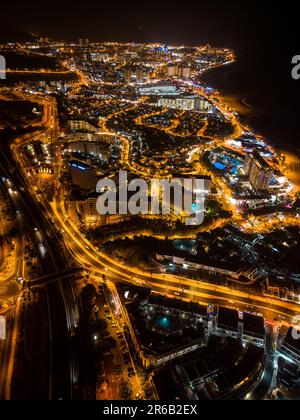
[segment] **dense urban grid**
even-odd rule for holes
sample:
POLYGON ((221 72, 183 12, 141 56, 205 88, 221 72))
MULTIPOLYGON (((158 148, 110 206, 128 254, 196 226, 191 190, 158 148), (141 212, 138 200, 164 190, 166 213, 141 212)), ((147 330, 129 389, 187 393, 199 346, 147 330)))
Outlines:
POLYGON ((0 53, 6 60, 5 76, 0 81, 0 196, 0 265, 0 399, 103 400, 251 400, 295 398, 300 396, 300 335, 297 330, 300 319, 300 186, 296 178, 300 167, 287 152, 277 150, 261 135, 248 126, 223 100, 222 94, 203 81, 203 76, 213 69, 229 65, 237 59, 233 50, 206 45, 194 47, 128 43, 93 43, 84 38, 70 44, 28 35, 26 40, 0 44, 0 53), (102 215, 97 210, 97 182, 105 177, 115 181, 119 190, 119 171, 127 171, 128 179, 141 178, 145 180, 203 179, 205 183, 205 215, 202 225, 186 225, 187 213, 178 211, 172 198, 170 213, 155 214, 151 211, 133 215, 128 212, 102 215))

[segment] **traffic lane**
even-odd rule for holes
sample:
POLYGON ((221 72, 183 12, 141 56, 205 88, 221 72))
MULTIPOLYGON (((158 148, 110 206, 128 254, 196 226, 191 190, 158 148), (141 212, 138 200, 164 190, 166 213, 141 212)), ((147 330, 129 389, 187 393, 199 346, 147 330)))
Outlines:
MULTIPOLYGON (((117 309, 115 305, 114 297, 108 295, 107 299, 111 316, 111 319, 107 319, 108 325, 108 331, 111 336, 116 340, 117 344, 116 349, 113 349, 112 352, 114 360, 112 364, 109 360, 106 367, 106 373, 109 373, 110 377, 110 383, 111 391, 112 395, 115 395, 116 399, 121 399, 120 394, 120 383, 125 382, 130 383, 135 396, 135 391, 136 385, 134 379, 129 377, 128 372, 128 367, 133 363, 131 358, 127 342, 124 334, 123 329, 120 324, 120 320, 117 315, 118 314, 117 309), (125 353, 128 353, 130 358, 130 362, 128 365, 125 363, 124 356, 125 353), (120 371, 115 371, 116 367, 120 367, 120 371), (118 332, 120 333, 120 337, 118 336, 118 332)), ((103 316, 105 317, 105 308, 103 316)), ((110 293, 112 292, 108 289, 110 293)))
POLYGON ((59 289, 57 283, 46 285, 45 288, 47 298, 48 312, 49 332, 51 332, 50 339, 50 346, 49 350, 50 356, 50 362, 48 391, 49 399, 52 400, 71 400, 72 393, 71 384, 71 375, 69 354, 68 349, 69 349, 67 324, 65 311, 59 289))
MULTIPOLYGON (((43 267, 45 271, 51 270, 56 272, 56 267, 54 259, 49 259, 46 263, 46 259, 42 257, 46 257, 46 252, 41 256, 41 247, 44 246, 42 236, 38 242, 34 231, 36 225, 38 224, 38 216, 34 217, 34 211, 29 212, 28 204, 25 203, 30 203, 28 197, 24 198, 20 194, 17 190, 17 188, 14 183, 9 176, 8 172, 3 169, 3 165, 1 165, 2 173, 9 181, 10 188, 8 188, 8 192, 11 202, 15 209, 17 216, 17 221, 22 221, 22 226, 21 224, 22 231, 27 230, 31 236, 34 245, 38 256, 43 267)), ((25 191, 21 191, 21 192, 25 193, 25 191)), ((34 209, 31 207, 32 211, 34 209)), ((46 246, 44 250, 46 251, 46 246)), ((49 250, 51 249, 49 246, 49 250)))
MULTIPOLYGON (((112 349, 111 354, 103 355, 102 359, 103 363, 103 377, 107 380, 108 384, 106 389, 99 387, 96 391, 96 400, 120 400, 119 391, 119 375, 115 372, 116 366, 120 363, 114 349, 112 349)), ((115 338, 113 330, 105 313, 109 307, 107 303, 103 306, 99 307, 99 313, 101 318, 106 320, 108 324, 107 330, 109 334, 115 338)), ((98 284, 94 282, 94 286, 97 288, 98 284)), ((110 309, 109 310, 111 317, 113 316, 110 309)))
MULTIPOLYGON (((18 205, 22 210, 28 225, 33 229, 38 226, 44 242, 48 249, 50 256, 52 252, 55 253, 55 258, 52 258, 53 265, 51 268, 47 264, 47 270, 54 269, 55 265, 59 269, 64 266, 66 262, 57 237, 52 236, 56 236, 50 223, 46 220, 41 208, 39 206, 31 196, 27 190, 27 185, 24 184, 23 179, 20 181, 20 174, 17 175, 17 171, 10 168, 5 167, 1 161, 1 166, 3 174, 11 182, 18 194, 14 197, 18 201, 18 205), (51 233, 48 235, 42 235, 45 231, 51 233)), ((3 153, 1 153, 2 157, 3 153)))
MULTIPOLYGON (((62 364, 59 364, 57 373, 54 376, 54 381, 56 392, 53 399, 59 399, 61 398, 70 399, 71 395, 67 390, 63 389, 58 385, 62 382, 67 383, 65 378, 61 381, 62 377, 63 367, 68 366, 67 362, 62 355, 66 346, 64 342, 63 343, 64 338, 68 333, 63 326, 64 320, 66 316, 60 304, 59 305, 60 297, 59 292, 55 292, 55 298, 52 299, 51 304, 51 314, 52 324, 56 324, 52 330, 56 331, 58 338, 52 341, 51 347, 54 346, 54 356, 50 358, 56 361, 64 360, 62 364)), ((34 217, 34 211, 28 212, 27 206, 22 206, 23 211, 27 218, 28 224, 40 226, 40 231, 43 231, 45 224, 41 223, 38 224, 34 217)), ((57 267, 55 263, 55 258, 52 254, 48 260, 43 264, 44 272, 49 272, 57 271, 57 267)), ((32 233, 35 244, 40 243, 41 238, 38 238, 33 229, 32 233)), ((60 256, 60 252, 56 250, 56 257, 59 262, 60 256)), ((26 198, 26 193, 28 198, 27 202, 30 202, 28 193, 24 190, 23 192, 26 198)), ((48 296, 52 296, 52 292, 48 292, 48 296)), ((43 222, 42 217, 39 222, 43 222)), ((52 290, 50 285, 48 290, 52 290)), ((57 247, 55 245, 54 252, 57 247)), ((67 375, 71 375, 69 371, 67 375)), ((48 248, 49 246, 49 239, 48 241, 48 248)))
MULTIPOLYGON (((54 262, 61 261, 61 266, 65 268, 65 258, 62 258, 63 254, 61 251, 58 238, 47 220, 43 217, 42 210, 29 193, 26 185, 19 170, 12 164, 14 161, 9 149, 6 147, 6 154, 10 156, 10 160, 2 153, 3 161, 6 165, 5 169, 9 179, 20 188, 19 194, 23 202, 24 213, 27 215, 27 221, 35 231, 33 235, 35 242, 39 247, 44 240, 43 246, 47 246, 53 262, 52 268, 49 260, 47 265, 51 267, 50 270, 44 267, 44 272, 54 271, 53 268, 58 268, 54 262), (47 228, 51 228, 47 240, 43 232, 47 232, 47 228), (39 228, 39 235, 36 234, 37 225, 39 228)), ((52 284, 47 287, 47 293, 50 310, 49 320, 56 326, 50 330, 55 331, 57 339, 52 341, 52 345, 57 346, 56 354, 50 358, 57 363, 61 358, 61 353, 62 349, 66 349, 66 342, 63 341, 67 338, 69 351, 69 360, 73 364, 68 371, 71 383, 77 383, 78 371, 74 365, 72 358, 75 352, 70 350, 69 336, 68 333, 75 323, 78 323, 78 313, 76 313, 76 321, 72 324, 74 305, 75 298, 72 286, 68 291, 64 290, 60 284, 52 284), (63 324, 66 320, 66 325, 63 324)), ((70 388, 70 394, 67 393, 69 389, 60 389, 58 385, 54 386, 56 399, 72 397, 72 388, 70 388)), ((59 364, 59 370, 62 370, 63 366, 68 364, 59 364)), ((68 282, 64 282, 64 288, 67 289, 68 282)), ((58 372, 58 378, 62 379, 59 372, 58 372)))
MULTIPOLYGON (((90 256, 96 253, 92 246, 88 245, 84 245, 86 250, 82 250, 82 243, 83 239, 81 235, 75 231, 74 234, 70 235, 66 232, 71 242, 75 242, 75 247, 79 254, 83 251, 91 265, 95 265, 99 268, 106 267, 111 267, 112 270, 117 270, 139 279, 149 283, 156 282, 161 282, 173 284, 178 281, 182 288, 185 288, 187 284, 192 282, 192 280, 179 277, 165 275, 164 279, 159 279, 149 275, 145 275, 138 273, 133 273, 132 270, 118 264, 113 262, 105 256, 103 257, 97 253, 95 257, 90 256), (167 277, 172 278, 172 282, 168 281, 167 277), (74 237, 75 241, 72 241, 74 237), (79 242, 80 246, 77 246, 79 242)), ((281 307, 285 306, 283 301, 278 305, 268 302, 269 297, 263 298, 261 295, 260 299, 256 299, 255 296, 249 293, 248 297, 238 296, 239 301, 250 303, 253 302, 265 303, 264 307, 268 305, 276 306, 276 310, 281 307)), ((234 297, 235 293, 241 293, 247 296, 247 293, 233 290, 228 291, 228 293, 216 290, 219 287, 215 285, 209 285, 209 290, 214 292, 214 294, 220 297, 230 298, 230 299, 234 297)), ((292 303, 287 302, 287 305, 291 305, 295 306, 295 310, 291 310, 290 314, 299 313, 300 311, 300 305, 298 311, 297 305, 292 303)), ((74 230, 68 219, 66 219, 65 223, 70 230, 74 230)), ((65 219, 60 209, 58 209, 60 216, 65 219)), ((204 291, 208 290, 203 287, 204 291)), ((198 284, 202 284, 200 280, 198 284)), ((198 291, 200 287, 197 285, 198 291)))
POLYGON ((118 294, 115 284, 111 282, 107 282, 108 290, 110 291, 112 299, 111 304, 115 310, 113 313, 113 319, 117 325, 118 329, 122 334, 120 338, 117 337, 122 353, 122 361, 125 368, 126 376, 127 380, 131 383, 133 392, 133 396, 137 395, 142 393, 140 382, 138 376, 138 369, 137 369, 132 356, 132 352, 130 350, 130 345, 124 333, 124 328, 123 328, 126 324, 126 318, 124 308, 118 294), (128 354, 129 358, 129 362, 126 364, 123 356, 123 352, 128 354), (134 375, 130 376, 128 372, 128 368, 133 368, 134 375), (120 345, 123 340, 126 345, 120 345))
MULTIPOLYGON (((192 300, 196 298, 208 304, 213 303, 223 306, 234 308, 242 309, 249 312, 255 312, 260 313, 266 317, 266 319, 274 319, 278 317, 278 315, 286 315, 290 321, 295 315, 300 314, 300 307, 298 312, 281 306, 268 303, 264 304, 262 300, 256 300, 251 297, 247 298, 239 297, 235 298, 231 292, 226 293, 218 291, 211 291, 201 287, 201 282, 196 286, 180 284, 176 287, 173 281, 158 279, 140 275, 136 275, 135 278, 145 282, 145 285, 153 288, 157 287, 160 292, 163 288, 165 295, 168 290, 173 296, 175 291, 183 297, 192 300), (202 294, 201 298, 197 295, 202 294)), ((103 270, 107 265, 107 261, 99 256, 97 256, 97 259, 92 257, 87 253, 84 257, 87 262, 93 267, 103 270)), ((122 280, 128 283, 132 277, 132 272, 125 269, 120 274, 110 273, 114 278, 116 280, 122 280), (125 273, 129 278, 124 277, 125 273)), ((82 254, 82 248, 76 244, 71 246, 80 254, 82 254)), ((117 265, 114 269, 120 271, 120 269, 117 265)), ((132 279, 132 283, 138 283, 133 280, 132 279)), ((183 278, 181 282, 185 282, 183 278)))
MULTIPOLYGON (((4 150, 2 150, 1 154, 3 158, 3 162, 2 163, 5 168, 8 173, 9 171, 9 177, 11 181, 17 188, 19 190, 20 196, 27 203, 34 206, 32 207, 38 212, 36 213, 44 212, 44 207, 40 203, 33 199, 33 198, 29 191, 32 187, 26 183, 22 174, 17 166, 13 156, 7 144, 3 146, 4 150)), ((51 232, 55 234, 53 230, 51 225, 47 219, 43 217, 43 221, 45 222, 45 226, 49 226, 51 232)))
MULTIPOLYGON (((227 293, 216 290, 211 290, 212 285, 210 285, 210 289, 201 288, 201 281, 196 287, 195 285, 191 286, 187 284, 190 280, 182 278, 172 278, 172 282, 168 280, 167 275, 163 280, 139 274, 134 274, 129 270, 124 267, 120 268, 117 264, 115 264, 98 254, 94 257, 95 251, 91 246, 85 245, 84 258, 90 265, 103 270, 103 267, 110 267, 112 271, 118 271, 113 275, 127 281, 131 279, 133 283, 141 281, 150 287, 153 285, 158 284, 164 285, 174 289, 174 285, 177 279, 180 286, 179 288, 177 284, 177 291, 181 292, 183 289, 191 291, 192 286, 196 288, 194 295, 201 294, 205 296, 211 296, 210 300, 216 297, 223 304, 220 306, 226 306, 233 298, 236 305, 247 305, 250 309, 255 306, 255 312, 252 308, 251 312, 264 313, 267 319, 274 319, 279 315, 287 316, 291 320, 295 315, 300 313, 300 306, 298 311, 298 308, 294 303, 295 309, 288 308, 287 305, 293 305, 288 303, 285 305, 283 301, 278 304, 268 302, 268 298, 259 297, 261 298, 257 300, 254 296, 249 294, 249 297, 238 296, 234 296, 235 291, 231 290, 227 293), (124 275, 125 274, 129 277, 124 279, 124 275)), ((71 235, 67 232, 66 233, 73 243, 75 238, 76 245, 73 247, 77 249, 78 253, 82 254, 82 241, 83 239, 80 234, 75 231, 75 233, 71 235)), ((67 218, 65 222, 68 227, 72 232, 73 228, 67 218)), ((59 216, 65 219, 60 208, 58 210, 59 216)))

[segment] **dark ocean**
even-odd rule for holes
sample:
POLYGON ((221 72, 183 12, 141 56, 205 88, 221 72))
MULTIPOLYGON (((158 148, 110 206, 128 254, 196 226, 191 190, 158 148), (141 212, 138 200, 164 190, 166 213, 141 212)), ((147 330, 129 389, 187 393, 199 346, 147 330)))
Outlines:
MULTIPOLYGON (((250 117, 246 120, 254 129, 262 134, 266 137, 274 144, 283 148, 288 147, 295 151, 300 149, 300 132, 299 128, 300 116, 300 98, 299 94, 300 86, 300 81, 296 81, 292 79, 291 74, 292 65, 288 59, 290 56, 283 58, 287 61, 276 64, 275 59, 272 67, 269 62, 262 59, 257 61, 258 55, 253 56, 251 52, 244 51, 243 53, 238 54, 238 61, 232 65, 214 70, 202 78, 208 85, 218 89, 222 93, 226 95, 235 96, 238 102, 243 102, 253 108, 250 117)), ((259 46, 257 51, 261 51, 259 46)))
POLYGON ((299 124, 300 120, 300 81, 294 81, 291 74, 292 68, 292 57, 300 54, 299 27, 296 3, 287 0, 284 4, 277 4, 266 1, 262 6, 257 1, 251 11, 247 11, 247 3, 245 3, 240 11, 232 15, 231 22, 237 23, 229 25, 227 31, 222 24, 224 19, 220 19, 223 34, 213 31, 210 35, 213 44, 233 48, 237 53, 238 61, 233 65, 213 71, 204 77, 205 81, 225 94, 236 95, 244 100, 256 110, 255 116, 248 121, 253 128, 263 134, 273 143, 281 147, 300 150, 299 124))

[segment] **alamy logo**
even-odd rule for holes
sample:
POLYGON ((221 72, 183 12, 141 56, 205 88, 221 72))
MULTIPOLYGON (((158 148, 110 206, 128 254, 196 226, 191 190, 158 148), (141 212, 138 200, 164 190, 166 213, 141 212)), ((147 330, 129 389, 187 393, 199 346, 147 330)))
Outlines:
POLYGON ((299 340, 300 338, 300 315, 296 315, 298 316, 293 317, 292 322, 293 327, 292 334, 292 338, 295 340, 299 340))
POLYGON ((294 66, 292 70, 292 78, 295 80, 299 80, 300 78, 300 55, 297 55, 292 58, 292 63, 294 66))
POLYGON ((5 80, 6 78, 6 60, 4 56, 0 55, 0 79, 5 80))
POLYGON ((197 226, 203 223, 205 211, 205 197, 210 193, 207 180, 199 177, 167 179, 152 179, 150 182, 140 178, 136 178, 128 182, 128 175, 126 171, 120 171, 117 184, 113 179, 106 178, 99 181, 96 188, 97 192, 101 194, 97 200, 97 212, 101 215, 137 215, 142 214, 161 215, 165 216, 173 214, 180 216, 185 219, 185 224, 189 226, 197 226))

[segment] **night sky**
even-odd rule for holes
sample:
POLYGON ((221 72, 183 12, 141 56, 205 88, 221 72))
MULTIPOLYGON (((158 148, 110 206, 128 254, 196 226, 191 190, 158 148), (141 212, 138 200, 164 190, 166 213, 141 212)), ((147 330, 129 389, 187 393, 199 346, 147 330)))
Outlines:
POLYGON ((298 18, 294 0, 281 2, 254 0, 250 2, 229 0, 191 1, 141 1, 137 2, 127 1, 93 1, 85 0, 80 2, 52 1, 29 1, 20 2, 16 1, 5 1, 1 8, 1 20, 8 28, 22 30, 50 36, 54 38, 75 41, 82 37, 86 37, 93 41, 139 41, 144 42, 157 41, 169 44, 197 45, 207 43, 216 46, 234 48, 242 58, 246 57, 248 62, 244 70, 244 77, 249 78, 250 86, 276 94, 285 113, 282 123, 287 130, 294 124, 300 112, 300 81, 296 82, 291 79, 291 58, 300 52, 300 45, 298 33, 298 18))
POLYGON ((75 40, 80 36, 86 36, 93 40, 110 40, 161 41, 169 43, 185 43, 189 44, 209 42, 233 46, 239 44, 249 44, 257 34, 270 39, 285 35, 287 39, 294 34, 289 20, 288 35, 283 25, 291 18, 296 25, 297 21, 293 7, 288 7, 287 3, 292 6, 293 1, 285 2, 286 6, 279 5, 275 2, 263 1, 253 1, 249 2, 216 0, 212 1, 156 1, 146 2, 141 0, 137 2, 127 1, 93 1, 85 0, 80 2, 52 1, 43 2, 42 1, 5 1, 1 6, 1 22, 13 28, 45 34, 49 34, 54 37, 75 40))

